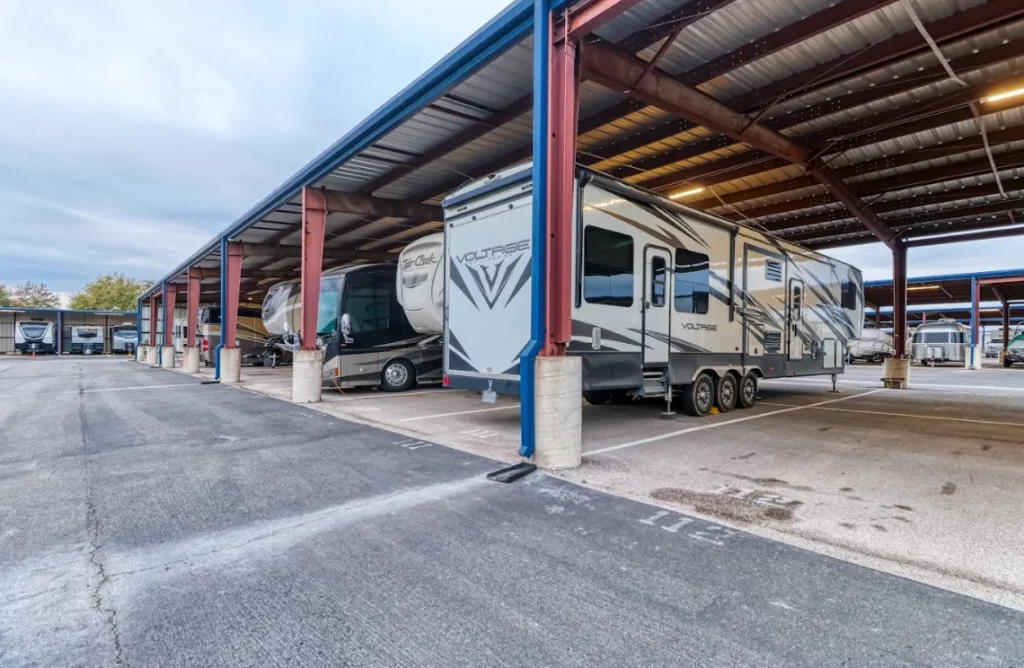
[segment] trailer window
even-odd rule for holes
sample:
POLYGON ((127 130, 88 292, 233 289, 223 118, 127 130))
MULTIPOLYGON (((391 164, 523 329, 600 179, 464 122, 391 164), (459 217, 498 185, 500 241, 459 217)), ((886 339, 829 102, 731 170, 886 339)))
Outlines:
POLYGON ((651 284, 650 289, 651 305, 657 307, 661 307, 665 306, 667 281, 667 264, 664 258, 660 257, 653 257, 651 264, 651 284))
POLYGON ((584 228, 583 297, 587 302, 627 307, 633 305, 634 279, 634 246, 632 237, 596 227, 588 226, 584 228))
POLYGON ((857 286, 855 282, 850 280, 843 280, 841 283, 841 307, 847 310, 857 310, 857 286))
POLYGON ((35 338, 43 336, 48 326, 47 324, 21 323, 21 328, 24 335, 28 337, 35 338))
POLYGON ((702 314, 707 314, 709 306, 710 282, 709 256, 683 249, 677 249, 675 255, 674 301, 676 311, 681 313, 702 314))
MULTIPOLYGON (((955 333, 951 332, 931 331, 919 332, 915 335, 915 342, 919 343, 934 344, 945 344, 958 342, 955 338, 955 333)), ((962 343, 962 333, 958 337, 962 343)))

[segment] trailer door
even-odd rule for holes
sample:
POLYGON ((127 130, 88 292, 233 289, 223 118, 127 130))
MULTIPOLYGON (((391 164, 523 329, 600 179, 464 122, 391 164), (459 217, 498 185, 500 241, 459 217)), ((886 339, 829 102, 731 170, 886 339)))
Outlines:
POLYGON ((789 285, 789 296, 788 303, 789 307, 788 330, 788 358, 795 361, 802 360, 804 355, 804 341, 800 334, 804 313, 804 282, 799 279, 791 279, 789 285))
POLYGON ((669 363, 670 317, 670 294, 669 267, 672 260, 669 251, 655 247, 647 247, 645 251, 645 271, 643 311, 643 364, 648 365, 663 365, 669 363))

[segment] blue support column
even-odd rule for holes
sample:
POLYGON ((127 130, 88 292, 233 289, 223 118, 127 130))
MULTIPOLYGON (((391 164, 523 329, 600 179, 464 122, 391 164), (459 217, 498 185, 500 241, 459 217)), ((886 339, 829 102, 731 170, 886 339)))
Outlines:
POLYGON ((546 268, 547 168, 549 139, 548 134, 549 55, 550 15, 550 0, 534 0, 533 127, 532 208, 533 219, 531 249, 531 338, 520 358, 521 440, 520 455, 526 458, 532 457, 535 449, 535 360, 544 343, 545 331, 546 268))
POLYGON ((220 270, 220 329, 221 335, 214 354, 215 360, 215 371, 214 380, 220 381, 221 371, 221 351, 223 347, 224 338, 223 334, 225 329, 225 315, 226 311, 225 306, 227 302, 228 248, 228 240, 226 236, 221 238, 220 250, 221 256, 220 261, 221 265, 220 270))
POLYGON ((135 351, 137 355, 138 348, 141 344, 141 340, 142 332, 141 328, 143 319, 142 318, 142 300, 141 298, 137 300, 137 312, 136 310, 137 320, 136 327, 137 333, 135 351))
POLYGON ((63 351, 62 349, 63 331, 63 323, 62 319, 63 311, 58 309, 57 314, 56 351, 57 355, 61 355, 63 351))
POLYGON ((980 344, 979 338, 980 322, 980 299, 978 279, 975 275, 971 277, 971 298, 972 302, 971 315, 971 332, 970 361, 972 369, 976 362, 975 357, 976 346, 980 344))

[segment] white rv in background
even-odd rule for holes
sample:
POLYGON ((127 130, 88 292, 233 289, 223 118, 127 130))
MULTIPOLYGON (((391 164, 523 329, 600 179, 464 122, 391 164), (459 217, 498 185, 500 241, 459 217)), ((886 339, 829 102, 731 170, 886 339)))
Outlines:
MULTIPOLYGON (((863 285, 860 271, 842 262, 585 169, 576 170, 571 355, 582 356, 584 396, 593 404, 646 396, 671 397, 681 392, 686 413, 705 416, 715 406, 724 411, 755 404, 758 379, 842 373, 849 341, 860 338, 863 321, 863 285)), ((445 372, 450 386, 518 393, 520 354, 530 337, 532 201, 530 164, 522 164, 464 187, 444 200, 446 277, 445 372)))
POLYGON ((122 325, 113 326, 110 328, 111 346, 112 353, 133 353, 137 349, 139 332, 137 326, 133 324, 127 323, 122 325))
POLYGON ((39 320, 17 321, 15 328, 15 351, 23 353, 52 354, 56 353, 56 340, 55 327, 53 323, 39 320))
POLYGON ((861 361, 867 361, 881 363, 887 358, 892 358, 895 352, 893 336, 883 330, 871 328, 864 328, 860 337, 850 341, 848 351, 848 362, 861 361))
POLYGON ((914 333, 912 345, 912 357, 922 364, 952 362, 964 362, 967 348, 971 343, 969 329, 954 319, 942 319, 937 321, 921 324, 914 333))
POLYGON ((88 355, 104 353, 105 343, 104 329, 99 326, 72 326, 70 329, 70 353, 88 355))

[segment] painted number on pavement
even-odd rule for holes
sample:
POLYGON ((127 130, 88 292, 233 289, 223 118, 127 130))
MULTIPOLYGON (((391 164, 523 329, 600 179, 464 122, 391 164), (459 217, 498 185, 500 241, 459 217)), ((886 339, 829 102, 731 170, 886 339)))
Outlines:
POLYGON ((642 524, 654 527, 658 527, 670 533, 682 533, 688 537, 717 545, 722 546, 725 540, 735 535, 734 532, 724 527, 692 518, 685 517, 665 511, 659 511, 649 517, 637 520, 642 524))
POLYGON ((797 500, 778 494, 763 491, 743 489, 730 486, 724 486, 711 491, 711 493, 718 494, 750 502, 759 505, 775 506, 785 508, 801 504, 797 500))
POLYGON ((395 442, 392 444, 408 450, 415 450, 427 447, 431 447, 431 444, 421 440, 407 439, 407 440, 395 442))

